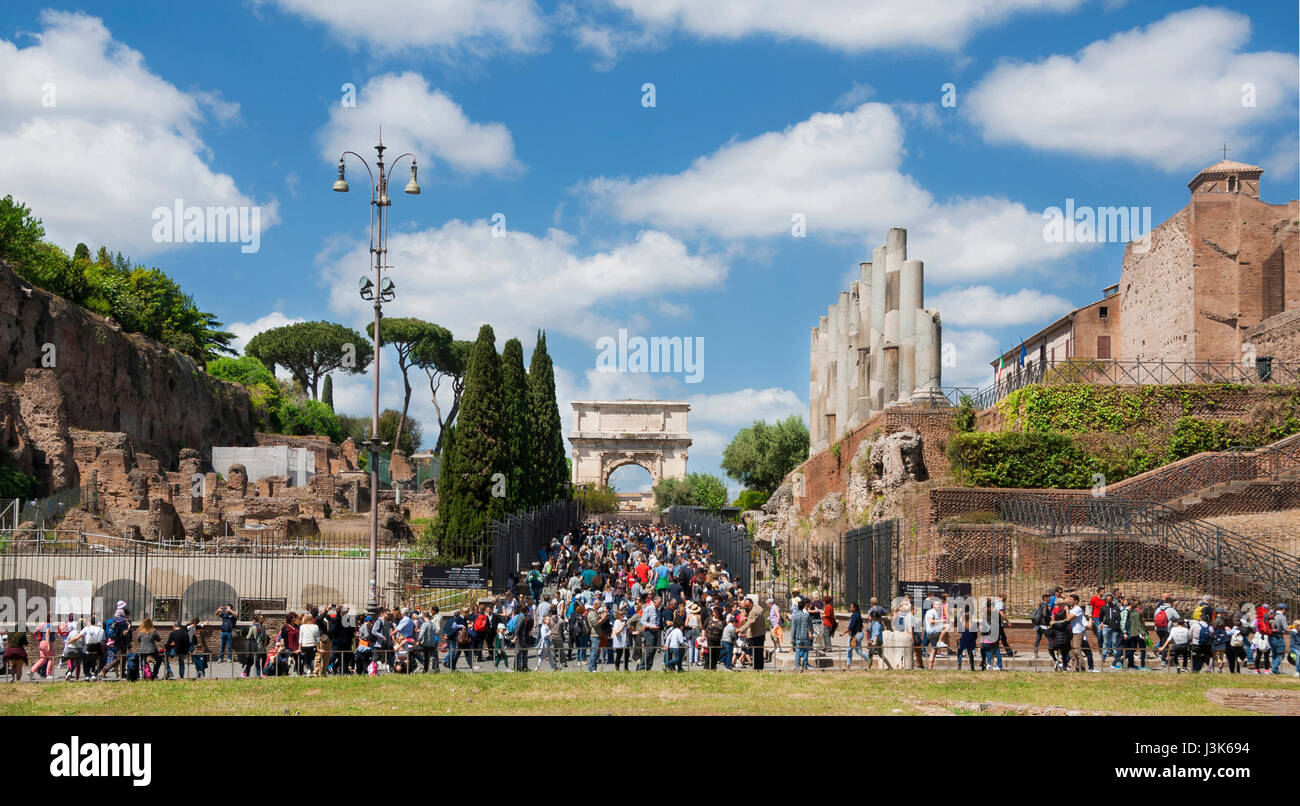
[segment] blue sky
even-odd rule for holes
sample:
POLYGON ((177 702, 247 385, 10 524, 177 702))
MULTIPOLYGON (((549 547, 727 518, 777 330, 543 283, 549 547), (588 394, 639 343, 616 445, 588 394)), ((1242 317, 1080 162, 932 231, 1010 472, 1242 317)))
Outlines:
MULTIPOLYGON (((1277 203, 1297 197, 1297 7, 1287 2, 1199 6, 1106 0, 1016 0, 995 4, 924 0, 903 4, 865 0, 580 0, 384 0, 358 6, 337 0, 258 0, 224 4, 154 3, 5 4, 0 17, 0 189, 30 204, 61 245, 102 244, 163 268, 242 337, 288 321, 324 318, 362 328, 369 312, 354 290, 366 266, 367 208, 361 167, 349 164, 350 195, 330 193, 338 153, 344 146, 370 156, 380 124, 394 153, 417 152, 423 195, 394 199, 390 248, 398 296, 387 312, 436 320, 467 340, 487 321, 503 341, 547 329, 567 431, 572 399, 645 397, 691 401, 692 469, 715 473, 726 441, 755 419, 807 414, 809 330, 893 225, 909 229, 909 256, 926 261, 926 306, 938 308, 958 362, 944 371, 944 385, 984 385, 990 358, 1117 280, 1123 244, 1053 244, 1042 238, 1042 210, 1053 205, 1150 206, 1155 224, 1185 205, 1188 179, 1223 155, 1265 166, 1262 197, 1277 203), (255 254, 228 243, 156 243, 152 211, 177 199, 188 205, 256 205, 263 225, 255 254), (598 373, 595 341, 622 328, 632 335, 702 338, 705 371, 697 384, 680 374, 598 373), (790 232, 796 213, 806 219, 806 238, 790 232), (493 237, 491 221, 504 215, 505 237, 493 237), (355 86, 355 106, 344 105, 344 84, 355 86), (644 84, 654 83, 654 106, 645 106, 644 84)), ((336 408, 355 414, 367 410, 370 378, 336 378, 336 408)), ((427 425, 434 421, 426 384, 418 376, 411 411, 427 425)), ((384 373, 384 406, 400 405, 400 382, 384 373)), ((641 470, 615 478, 625 490, 642 486, 641 470)))

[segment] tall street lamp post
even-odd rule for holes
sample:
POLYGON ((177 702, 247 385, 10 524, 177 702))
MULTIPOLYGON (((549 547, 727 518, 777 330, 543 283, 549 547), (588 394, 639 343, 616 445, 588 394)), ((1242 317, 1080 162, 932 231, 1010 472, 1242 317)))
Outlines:
POLYGON ((370 564, 367 610, 373 616, 378 610, 378 565, 377 561, 379 457, 382 444, 379 437, 380 329, 383 302, 390 301, 395 297, 395 284, 383 275, 384 270, 393 268, 386 263, 388 218, 387 210, 392 204, 387 190, 391 173, 401 159, 411 156, 410 179, 405 188, 407 194, 418 195, 420 190, 417 180, 417 163, 412 153, 401 154, 385 169, 382 130, 379 142, 375 147, 377 159, 374 171, 366 160, 354 151, 343 151, 338 162, 338 176, 332 188, 337 192, 349 192, 349 186, 345 177, 344 157, 351 155, 361 162, 371 177, 370 261, 367 274, 361 277, 359 290, 362 298, 373 303, 374 316, 373 343, 374 372, 371 435, 369 440, 370 490, 369 556, 370 564), (373 281, 368 274, 373 269, 373 281))

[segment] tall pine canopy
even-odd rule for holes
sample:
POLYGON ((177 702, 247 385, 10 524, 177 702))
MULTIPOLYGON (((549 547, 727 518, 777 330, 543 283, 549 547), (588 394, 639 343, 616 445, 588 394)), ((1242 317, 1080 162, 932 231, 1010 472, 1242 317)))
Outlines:
POLYGON ((504 346, 501 356, 501 368, 506 448, 506 462, 509 469, 506 475, 508 482, 506 504, 506 512, 517 512, 528 508, 532 502, 530 431, 530 412, 528 380, 524 365, 522 346, 518 339, 510 339, 504 346))
MULTIPOLYGON (((495 348, 495 335, 490 325, 483 325, 471 350, 455 435, 454 477, 451 481, 452 489, 442 491, 439 500, 439 518, 444 536, 466 538, 481 536, 490 521, 501 518, 505 513, 506 499, 492 496, 494 486, 493 474, 502 473, 508 482, 507 446, 500 359, 495 348)), ((444 463, 448 463, 447 447, 444 443, 444 463)))
POLYGON ((532 503, 539 505, 568 497, 568 467, 566 463, 561 421, 555 395, 555 383, 552 363, 546 348, 545 332, 539 331, 536 345, 531 358, 528 377, 530 418, 531 477, 535 486, 532 492, 532 503))

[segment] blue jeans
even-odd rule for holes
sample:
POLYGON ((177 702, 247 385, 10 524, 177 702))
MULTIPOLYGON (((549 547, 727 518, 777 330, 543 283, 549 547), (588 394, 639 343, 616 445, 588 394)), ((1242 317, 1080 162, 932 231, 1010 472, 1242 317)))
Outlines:
POLYGON ((172 674, 170 659, 174 656, 178 662, 179 672, 178 677, 184 680, 186 667, 186 655, 175 656, 168 654, 164 656, 164 667, 168 676, 172 674))
POLYGON ((682 648, 669 648, 667 651, 667 659, 664 666, 665 671, 672 669, 678 672, 684 672, 682 666, 684 651, 682 648))
POLYGON ((577 635, 577 655, 576 660, 579 662, 587 661, 589 653, 588 649, 590 646, 590 637, 585 635, 577 635))
POLYGON ((734 650, 734 643, 725 641, 721 643, 721 656, 723 664, 728 670, 732 669, 732 662, 734 650))
POLYGON ((992 667, 991 659, 996 659, 996 666, 1000 671, 1002 668, 1002 660, 1000 648, 998 644, 986 644, 981 647, 982 655, 982 659, 986 667, 992 667))
POLYGON ((800 644, 795 646, 795 664, 797 668, 802 669, 810 668, 809 661, 809 646, 800 644))
POLYGON ((1272 656, 1272 672, 1275 674, 1280 674, 1280 666, 1287 653, 1285 639, 1277 635, 1271 635, 1269 639, 1272 656))
POLYGON ((1099 646, 1101 650, 1101 657, 1103 662, 1113 652, 1114 646, 1113 638, 1114 634, 1113 630, 1108 626, 1103 625, 1100 629, 1099 646))
POLYGON ((846 663, 846 667, 851 665, 854 651, 870 665, 870 659, 861 649, 864 636, 864 632, 860 632, 850 638, 852 639, 847 651, 846 663), (856 642, 858 646, 853 646, 851 642, 856 642))
POLYGON ((228 657, 233 661, 233 633, 223 630, 220 634, 219 652, 217 662, 219 662, 228 657))
POLYGON ((590 637, 584 637, 582 640, 593 647, 589 653, 589 662, 587 667, 588 671, 596 671, 600 660, 599 638, 594 643, 590 637))

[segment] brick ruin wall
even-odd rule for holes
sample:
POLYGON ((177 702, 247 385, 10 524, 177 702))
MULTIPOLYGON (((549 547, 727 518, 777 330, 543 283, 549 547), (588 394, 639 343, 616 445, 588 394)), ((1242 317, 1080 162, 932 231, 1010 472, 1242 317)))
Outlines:
MULTIPOLYGON (((67 427, 128 434, 137 449, 172 467, 181 448, 194 447, 209 458, 211 445, 253 445, 253 427, 248 392, 241 386, 211 378, 193 360, 143 336, 126 333, 106 319, 61 298, 27 284, 6 265, 0 263, 0 383, 10 390, 0 396, 0 426, 8 422, 7 447, 22 460, 33 456, 24 449, 27 428, 57 427, 60 417, 67 427), (43 391, 37 400, 27 387, 34 382, 45 383, 45 375, 58 382, 61 413, 52 410, 52 396, 43 391), (52 355, 54 366, 49 368, 44 361, 52 355)), ((50 452, 52 439, 36 450, 50 452)))
POLYGON ((946 475, 950 469, 944 450, 948 439, 954 433, 953 410, 899 407, 877 413, 838 441, 839 454, 837 459, 833 446, 809 458, 799 469, 804 474, 805 494, 801 501, 802 512, 805 516, 830 492, 842 492, 846 489, 851 471, 851 460, 861 441, 901 431, 914 431, 922 435, 923 456, 928 474, 932 477, 946 475))
POLYGON ((1253 345, 1256 357, 1270 357, 1274 362, 1291 363, 1300 363, 1300 308, 1275 315, 1246 330, 1243 334, 1244 341, 1253 345))
POLYGON ((1122 263, 1120 284, 1122 335, 1114 355, 1123 360, 1158 360, 1179 361, 1195 359, 1193 318, 1194 304, 1193 252, 1189 232, 1189 211, 1185 208, 1152 230, 1150 248, 1139 252, 1132 243, 1126 247, 1122 263))

